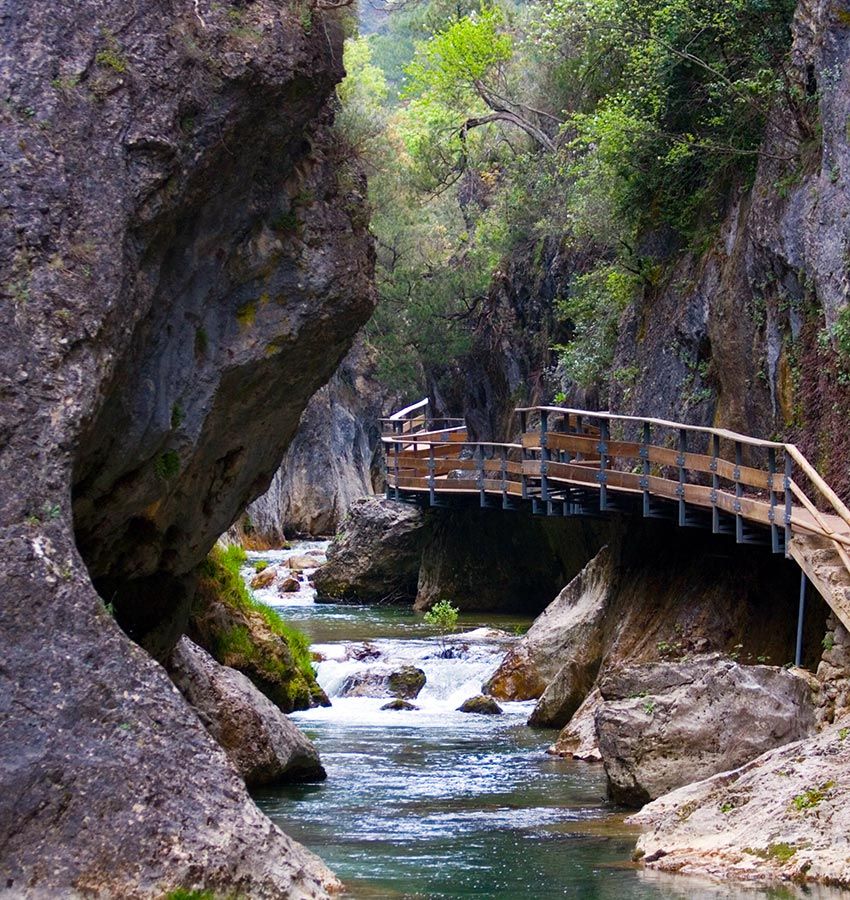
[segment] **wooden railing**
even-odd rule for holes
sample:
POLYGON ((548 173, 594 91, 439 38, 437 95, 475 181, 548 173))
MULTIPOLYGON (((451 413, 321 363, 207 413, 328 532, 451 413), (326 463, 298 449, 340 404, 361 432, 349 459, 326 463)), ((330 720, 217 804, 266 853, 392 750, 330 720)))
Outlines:
POLYGON ((645 516, 676 514, 680 525, 704 525, 719 533, 733 533, 739 542, 754 540, 754 531, 769 532, 774 552, 787 552, 793 533, 816 535, 829 541, 850 574, 850 511, 795 445, 749 437, 726 429, 695 426, 660 419, 556 407, 519 408, 521 443, 471 442, 460 420, 431 420, 425 400, 384 420, 388 492, 397 497, 427 495, 434 505, 442 495, 479 495, 482 505, 509 508, 530 500, 536 512, 568 515, 640 508, 645 516))

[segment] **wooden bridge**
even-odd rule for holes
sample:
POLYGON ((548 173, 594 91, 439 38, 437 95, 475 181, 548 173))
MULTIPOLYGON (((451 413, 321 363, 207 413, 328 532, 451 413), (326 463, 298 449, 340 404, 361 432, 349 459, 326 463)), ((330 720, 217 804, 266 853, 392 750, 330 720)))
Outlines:
POLYGON ((551 516, 601 516, 615 512, 676 521, 681 527, 695 527, 733 536, 738 543, 764 544, 796 561, 801 569, 801 626, 806 578, 815 586, 843 624, 850 630, 850 511, 795 445, 758 439, 722 429, 603 412, 543 406, 518 409, 521 443, 470 442, 462 419, 431 419, 428 400, 422 400, 382 420, 388 498, 438 507, 476 499, 481 506, 505 509, 529 508, 532 513, 551 516))

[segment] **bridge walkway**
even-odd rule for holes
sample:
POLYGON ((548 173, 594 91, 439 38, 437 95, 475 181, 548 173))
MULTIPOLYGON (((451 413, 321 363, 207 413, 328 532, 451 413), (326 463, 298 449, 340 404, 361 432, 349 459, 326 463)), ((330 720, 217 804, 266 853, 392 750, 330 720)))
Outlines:
POLYGON ((846 628, 850 629, 850 511, 795 445, 755 438, 727 430, 605 412, 546 406, 518 408, 520 443, 470 442, 462 419, 431 419, 428 400, 422 400, 382 420, 388 497, 437 507, 477 499, 482 507, 516 509, 525 506, 534 514, 552 516, 602 516, 614 512, 675 520, 682 527, 704 528, 716 534, 732 534, 738 543, 763 544, 795 560, 846 628))

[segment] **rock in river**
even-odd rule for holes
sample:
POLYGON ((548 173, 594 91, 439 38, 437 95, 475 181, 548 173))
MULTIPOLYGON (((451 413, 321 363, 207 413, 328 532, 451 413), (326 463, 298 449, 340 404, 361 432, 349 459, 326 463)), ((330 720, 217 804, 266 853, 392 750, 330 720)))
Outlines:
POLYGON ((340 689, 340 697, 393 697, 401 699, 415 699, 426 683, 426 676, 423 670, 413 666, 404 666, 394 671, 368 670, 354 673, 347 678, 340 689))
POLYGON ((327 777, 315 747, 288 718, 243 675, 232 668, 220 665, 200 647, 184 636, 173 651, 168 668, 172 680, 197 713, 212 736, 221 746, 249 787, 285 782, 320 781, 327 777))
POLYGON ((327 561, 313 576, 319 602, 348 602, 381 603, 412 601, 416 595, 424 534, 425 518, 421 510, 413 506, 374 497, 355 502, 328 550, 327 561))
POLYGON ((458 709, 460 712, 490 715, 499 715, 503 713, 502 709, 491 696, 477 695, 464 701, 458 709))
POLYGON ((814 730, 815 718, 808 680, 777 667, 740 665, 719 654, 710 654, 687 661, 635 665, 606 675, 599 684, 603 701, 596 714, 597 737, 613 800, 629 805, 640 805, 684 784, 740 766, 767 750, 804 737, 814 730))
POLYGON ((406 700, 397 698, 381 706, 380 709, 383 711, 387 710, 392 711, 414 711, 420 708, 406 700))
POLYGON ((639 838, 637 853, 650 868, 721 879, 780 881, 819 881, 847 888, 850 883, 850 719, 846 718, 818 735, 768 751, 740 767, 679 789, 651 803, 629 820, 650 829, 639 838))

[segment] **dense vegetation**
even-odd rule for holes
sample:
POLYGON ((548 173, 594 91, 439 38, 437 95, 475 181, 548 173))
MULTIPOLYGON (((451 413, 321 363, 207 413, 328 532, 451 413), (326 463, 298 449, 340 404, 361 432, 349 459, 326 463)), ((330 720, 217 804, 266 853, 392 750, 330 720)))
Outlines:
POLYGON ((769 122, 796 122, 787 142, 792 157, 813 137, 805 89, 790 78, 785 67, 794 0, 555 0, 517 5, 466 0, 400 0, 383 16, 371 9, 362 36, 349 41, 346 51, 347 78, 340 90, 342 128, 369 168, 374 232, 378 245, 380 304, 369 333, 381 356, 384 376, 396 383, 417 381, 423 366, 439 365, 463 355, 476 329, 488 288, 510 250, 552 238, 576 257, 575 277, 557 306, 572 338, 560 348, 563 385, 595 383, 608 366, 621 311, 631 298, 659 281, 664 253, 707 247, 733 192, 747 184, 754 174, 759 144, 769 122))

